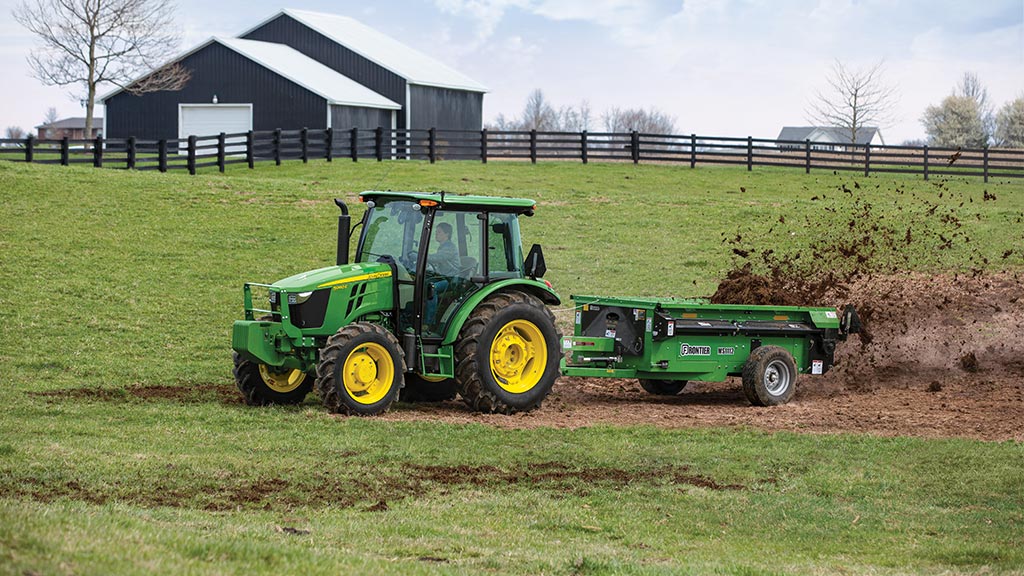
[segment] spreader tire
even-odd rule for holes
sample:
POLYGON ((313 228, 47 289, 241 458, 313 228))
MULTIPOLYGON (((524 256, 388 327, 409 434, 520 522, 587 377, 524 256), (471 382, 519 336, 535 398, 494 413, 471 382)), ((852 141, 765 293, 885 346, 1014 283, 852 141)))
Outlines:
POLYGON ((775 346, 763 346, 752 351, 744 367, 742 377, 744 394, 753 406, 772 406, 784 404, 790 401, 794 393, 798 372, 792 355, 785 349, 775 346))
POLYGON ((678 395, 685 387, 688 381, 683 380, 645 379, 639 379, 640 386, 647 392, 653 395, 668 396, 678 395))
POLYGON ((361 322, 345 326, 329 338, 326 345, 321 351, 317 372, 316 389, 324 404, 331 412, 352 415, 376 415, 385 412, 398 397, 403 384, 404 362, 403 352, 394 336, 378 324, 361 322))
POLYGON ((405 384, 401 391, 399 400, 403 402, 438 402, 455 399, 458 392, 455 380, 450 378, 434 381, 428 379, 414 373, 409 373, 404 376, 405 384))
POLYGON ((246 404, 252 406, 296 404, 302 402, 313 387, 314 379, 313 375, 290 369, 284 370, 246 359, 236 352, 233 356, 233 372, 236 384, 246 404))
POLYGON ((462 328, 455 351, 457 385, 464 400, 474 410, 487 413, 510 413, 535 409, 544 401, 558 375, 561 337, 556 328, 553 315, 538 298, 520 291, 505 291, 491 296, 475 309, 462 328))

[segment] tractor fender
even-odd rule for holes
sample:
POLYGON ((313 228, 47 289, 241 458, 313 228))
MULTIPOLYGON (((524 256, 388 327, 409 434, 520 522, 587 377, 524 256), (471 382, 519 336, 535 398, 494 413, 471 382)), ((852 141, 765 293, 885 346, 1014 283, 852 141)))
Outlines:
POLYGON ((542 281, 527 279, 509 279, 492 283, 471 295, 455 314, 448 327, 442 345, 448 345, 454 343, 457 339, 465 322, 479 304, 493 294, 510 288, 533 295, 548 305, 557 305, 561 303, 561 299, 555 291, 542 281))

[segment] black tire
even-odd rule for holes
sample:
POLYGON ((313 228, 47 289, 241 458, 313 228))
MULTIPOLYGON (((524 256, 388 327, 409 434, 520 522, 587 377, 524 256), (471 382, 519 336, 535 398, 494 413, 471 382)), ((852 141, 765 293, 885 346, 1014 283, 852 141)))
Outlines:
POLYGON ((343 327, 329 338, 326 345, 321 351, 317 372, 316 389, 323 403, 331 412, 352 415, 376 415, 385 412, 398 397, 403 384, 404 356, 396 338, 384 328, 376 324, 360 322, 343 327))
POLYGON ((687 381, 683 380, 643 379, 639 379, 640 386, 647 392, 653 395, 668 396, 678 395, 687 385, 687 381))
POLYGON ((798 372, 792 355, 785 349, 775 346, 762 346, 751 352, 742 372, 743 391, 750 403, 756 406, 772 406, 784 404, 790 401, 795 392, 796 383, 798 372))
POLYGON ((399 400, 403 402, 440 402, 456 398, 458 392, 455 380, 450 378, 435 382, 427 380, 414 373, 408 373, 404 376, 405 385, 401 390, 399 400))
POLYGON ((301 403, 313 388, 315 378, 312 374, 302 373, 296 370, 282 370, 246 359, 236 352, 233 355, 233 372, 236 384, 246 404, 252 406, 261 406, 273 404, 282 405, 301 403))
POLYGON ((561 337, 556 328, 554 316, 537 297, 518 291, 506 291, 491 296, 476 307, 462 328, 455 350, 456 377, 459 393, 470 407, 479 412, 511 414, 515 412, 532 410, 539 407, 550 391, 559 373, 560 345, 561 337), (491 357, 500 354, 505 363, 498 362, 496 369, 492 368, 491 357))

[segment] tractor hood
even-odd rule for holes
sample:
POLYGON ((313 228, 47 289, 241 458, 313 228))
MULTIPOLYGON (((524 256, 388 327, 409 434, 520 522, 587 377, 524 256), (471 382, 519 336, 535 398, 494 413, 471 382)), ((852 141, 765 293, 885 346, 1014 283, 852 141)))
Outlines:
POLYGON ((301 292, 329 288, 339 289, 348 284, 377 278, 390 277, 392 273, 391 267, 385 263, 358 263, 332 266, 305 272, 277 281, 272 285, 287 292, 301 292))

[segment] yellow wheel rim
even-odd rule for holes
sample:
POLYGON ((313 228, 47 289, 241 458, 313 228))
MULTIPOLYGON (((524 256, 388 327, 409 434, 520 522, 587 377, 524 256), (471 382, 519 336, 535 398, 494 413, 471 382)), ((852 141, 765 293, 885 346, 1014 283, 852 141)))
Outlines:
POLYGON ((393 384, 395 373, 394 364, 390 354, 382 345, 371 342, 354 349, 344 361, 342 374, 345 391, 352 399, 361 404, 369 405, 380 401, 387 395, 393 384))
POLYGON ((307 374, 297 369, 275 372, 273 367, 261 364, 259 370, 263 382, 272 390, 279 393, 288 393, 294 391, 305 381, 307 374))
POLYGON ((500 329, 490 347, 489 355, 491 371, 497 383, 506 391, 516 394, 527 392, 538 384, 543 376, 547 363, 547 346, 543 335, 539 328, 529 321, 520 319, 509 322, 500 329))

